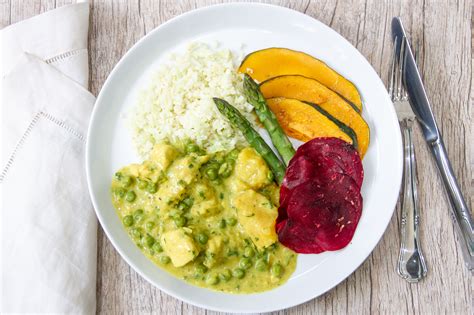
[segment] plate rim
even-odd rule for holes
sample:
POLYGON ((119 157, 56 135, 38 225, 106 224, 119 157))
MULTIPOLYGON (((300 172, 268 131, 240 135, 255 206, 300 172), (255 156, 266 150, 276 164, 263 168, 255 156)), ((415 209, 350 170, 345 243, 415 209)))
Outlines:
MULTIPOLYGON (((335 30, 315 18, 304 13, 290 8, 271 4, 250 2, 246 3, 236 3, 224 3, 205 6, 188 11, 174 17, 162 23, 143 36, 135 43, 131 46, 115 65, 107 77, 102 86, 98 95, 92 111, 87 131, 85 155, 85 164, 87 184, 90 197, 97 217, 102 229, 114 248, 127 263, 131 267, 143 278, 152 285, 169 295, 179 300, 201 308, 219 312, 240 313, 272 312, 286 309, 300 305, 327 293, 346 279, 351 275, 364 263, 380 242, 386 231, 395 211, 402 180, 402 165, 403 167, 401 133, 397 122, 398 131, 396 135, 398 147, 398 155, 396 167, 400 170, 398 173, 398 181, 393 185, 397 187, 397 196, 393 203, 393 210, 373 248, 363 254, 364 257, 359 264, 353 267, 350 273, 333 282, 332 286, 322 293, 316 293, 295 303, 292 303, 282 308, 278 307, 269 307, 265 306, 259 309, 241 310, 228 309, 211 306, 189 299, 183 295, 178 295, 151 279, 132 262, 130 258, 118 245, 104 224, 104 219, 101 215, 92 185, 92 181, 90 171, 90 154, 91 156, 90 139, 98 108, 104 96, 103 91, 107 89, 110 83, 112 78, 121 66, 136 49, 149 37, 163 28, 195 14, 199 14, 204 11, 219 9, 222 7, 266 7, 273 10, 288 11, 294 14, 310 19, 321 27, 337 36, 356 50, 355 51, 374 72, 381 85, 385 87, 382 80, 372 66, 356 47, 335 30)), ((389 110, 391 111, 390 116, 398 122, 395 110, 392 106, 389 110)), ((388 96, 386 89, 384 94, 388 96)))

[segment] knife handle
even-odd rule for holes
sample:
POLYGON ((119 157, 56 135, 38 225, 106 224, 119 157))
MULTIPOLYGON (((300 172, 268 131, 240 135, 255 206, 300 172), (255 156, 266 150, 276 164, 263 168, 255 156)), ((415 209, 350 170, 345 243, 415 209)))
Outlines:
POLYGON ((440 137, 438 140, 431 143, 431 150, 434 156, 437 166, 442 178, 452 210, 452 217, 455 223, 462 251, 466 265, 471 272, 474 271, 474 225, 470 210, 467 206, 452 169, 442 138, 440 137))

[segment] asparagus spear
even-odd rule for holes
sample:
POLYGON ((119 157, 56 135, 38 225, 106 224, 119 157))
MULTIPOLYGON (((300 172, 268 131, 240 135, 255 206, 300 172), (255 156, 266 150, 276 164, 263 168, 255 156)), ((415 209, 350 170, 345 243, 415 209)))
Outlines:
POLYGON ((281 184, 285 173, 285 167, 272 150, 256 131, 252 127, 250 123, 238 110, 223 99, 213 98, 215 104, 219 111, 229 120, 231 124, 239 129, 250 144, 263 158, 267 163, 272 171, 278 183, 281 184))
POLYGON ((279 124, 273 112, 269 108, 261 92, 257 83, 247 74, 244 75, 244 92, 249 103, 254 106, 257 115, 269 134, 273 144, 286 164, 287 165, 295 153, 295 151, 291 143, 279 124))

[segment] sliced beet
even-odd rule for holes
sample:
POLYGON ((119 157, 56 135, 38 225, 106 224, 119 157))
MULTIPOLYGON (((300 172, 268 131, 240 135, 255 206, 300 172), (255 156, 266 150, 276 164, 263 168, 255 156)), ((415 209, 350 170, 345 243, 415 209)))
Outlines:
POLYGON ((295 187, 307 181, 316 179, 326 181, 330 180, 334 173, 339 173, 351 176, 348 172, 339 165, 332 157, 320 156, 311 157, 300 155, 291 160, 282 183, 282 187, 287 190, 291 190, 295 187))
POLYGON ((284 177, 282 184, 280 188, 280 203, 281 207, 286 208, 286 204, 293 188, 317 176, 317 172, 314 166, 315 166, 307 157, 303 156, 294 157, 290 162, 284 177))
POLYGON ((331 251, 343 248, 351 241, 362 212, 362 199, 360 192, 363 179, 363 167, 358 153, 352 145, 336 138, 316 138, 300 146, 288 167, 280 191, 280 202, 279 213, 276 224, 276 229, 281 243, 299 253, 319 253, 327 250, 331 251))
POLYGON ((288 219, 281 222, 277 227, 278 234, 279 240, 283 245, 289 248, 298 253, 307 254, 315 254, 320 253, 325 251, 318 245, 316 238, 314 234, 311 230, 307 229, 302 229, 300 225, 293 223, 291 219, 288 219))
MULTIPOLYGON (((358 186, 352 178, 343 174, 335 173, 333 180, 327 182, 315 180, 303 183, 299 186, 295 187, 287 203, 286 210, 287 217, 286 222, 291 222, 293 226, 291 231, 299 230, 315 236, 313 240, 316 244, 324 250, 337 250, 346 246, 351 241, 361 215, 362 209, 362 199, 358 186)), ((284 227, 279 229, 283 231, 284 227)))
POLYGON ((289 165, 283 181, 288 188, 297 186, 297 184, 317 174, 320 176, 326 176, 326 171, 345 174, 352 177, 360 188, 364 177, 364 171, 359 154, 355 148, 349 143, 337 138, 315 138, 299 147, 289 165), (291 175, 287 180, 287 174, 291 175), (308 163, 312 164, 311 168, 308 163))
POLYGON ((290 197, 290 190, 286 189, 282 186, 281 188, 280 186, 280 205, 278 208, 278 215, 276 221, 276 228, 278 234, 278 224, 288 218, 286 210, 287 203, 290 197))
POLYGON ((317 175, 316 165, 311 159, 303 155, 295 156, 290 162, 286 171, 282 184, 283 187, 290 190, 306 181, 310 180, 317 175))
POLYGON ((284 179, 280 188, 280 205, 285 208, 293 189, 301 184, 312 180, 323 181, 331 181, 336 173, 345 174, 343 169, 331 158, 320 156, 312 160, 305 156, 301 155, 292 159, 286 171, 284 179))

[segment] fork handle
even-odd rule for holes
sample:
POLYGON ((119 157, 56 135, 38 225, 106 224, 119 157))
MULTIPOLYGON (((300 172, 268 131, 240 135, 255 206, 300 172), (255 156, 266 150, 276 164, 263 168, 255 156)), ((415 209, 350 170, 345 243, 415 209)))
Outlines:
POLYGON ((467 268, 472 272, 474 269, 474 226, 472 217, 470 211, 465 202, 463 196, 453 172, 443 141, 442 142, 441 136, 437 141, 433 142, 430 147, 433 154, 445 188, 447 193, 448 199, 452 209, 452 218, 455 223, 461 248, 467 268))
POLYGON ((401 235, 401 241, 398 265, 398 274, 403 278, 410 282, 417 282, 423 278, 427 273, 427 269, 421 249, 419 238, 419 213, 417 196, 416 167, 415 155, 412 136, 412 132, 413 120, 409 119, 404 119, 401 123, 402 132, 404 141, 404 180, 400 229, 401 235))

